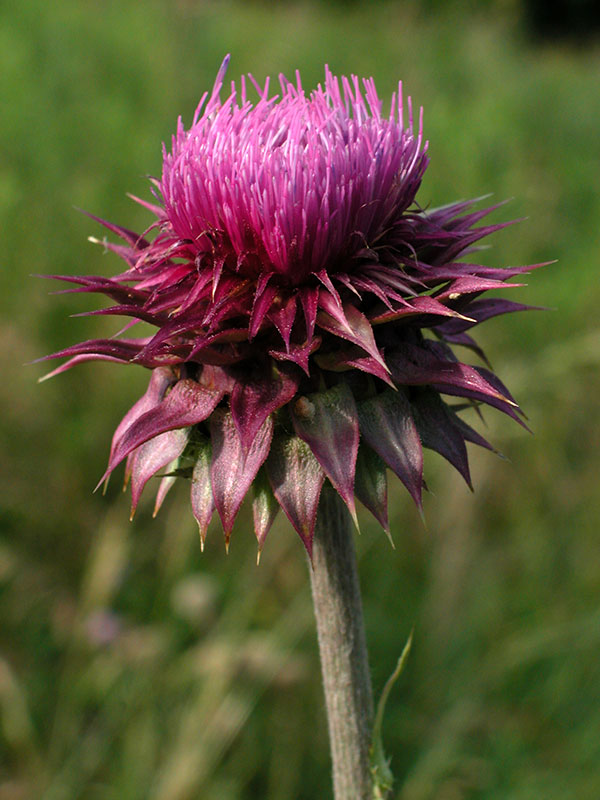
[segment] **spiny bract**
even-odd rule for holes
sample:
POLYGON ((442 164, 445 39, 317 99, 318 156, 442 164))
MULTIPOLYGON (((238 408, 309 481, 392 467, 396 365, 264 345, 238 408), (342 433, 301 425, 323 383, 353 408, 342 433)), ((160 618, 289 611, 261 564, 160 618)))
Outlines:
POLYGON ((528 308, 508 300, 480 298, 485 291, 519 284, 505 282, 530 268, 491 268, 463 261, 476 242, 504 225, 477 225, 492 209, 474 211, 471 201, 425 211, 414 200, 429 159, 420 121, 415 130, 410 102, 405 122, 401 84, 385 117, 373 80, 339 79, 326 69, 325 84, 306 96, 298 74, 294 84, 281 77, 278 97, 251 79, 259 99, 254 104, 247 97, 245 80, 223 103, 219 96, 229 58, 225 59, 210 95, 204 94, 188 131, 180 120, 169 152, 165 147, 162 179, 153 181, 158 206, 137 200, 156 215, 153 240, 100 219, 124 244, 105 243, 127 262, 127 269, 116 277, 54 276, 78 285, 73 291, 102 292, 117 304, 96 313, 124 315, 157 327, 153 337, 90 340, 53 354, 70 358, 51 375, 91 359, 137 364, 152 370, 148 390, 121 421, 114 435, 105 479, 123 459, 131 482, 133 510, 149 477, 167 471, 158 487, 157 510, 177 475, 190 477, 192 509, 203 540, 216 507, 228 541, 240 503, 253 485, 254 526, 260 549, 280 506, 310 551, 322 482, 329 480, 355 517, 355 495, 388 530, 386 467, 393 469, 420 508, 423 483, 422 446, 438 451, 471 483, 465 441, 492 448, 441 396, 461 397, 461 407, 488 404, 519 420, 517 404, 490 369, 461 363, 450 346, 461 345, 483 356, 469 333, 476 324, 496 315, 528 308))

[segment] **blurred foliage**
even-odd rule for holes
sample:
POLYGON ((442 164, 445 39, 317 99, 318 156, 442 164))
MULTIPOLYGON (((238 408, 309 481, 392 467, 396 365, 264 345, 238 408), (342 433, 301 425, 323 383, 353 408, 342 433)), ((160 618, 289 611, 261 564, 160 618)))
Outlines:
POLYGON ((374 75, 382 98, 390 95, 399 76, 424 112, 432 162, 419 199, 433 205, 492 192, 496 198, 515 197, 495 218, 530 217, 496 236, 488 263, 528 263, 557 258, 559 263, 533 273, 517 298, 556 309, 492 321, 483 329, 490 357, 529 415, 534 435, 489 414, 489 435, 510 460, 473 452, 474 496, 435 458, 429 459, 426 531, 399 485, 392 485, 395 552, 365 514, 358 546, 375 689, 381 690, 413 625, 416 636, 410 662, 388 704, 383 734, 402 800, 530 800, 572 797, 594 800, 600 796, 600 565, 598 542, 600 456, 598 282, 600 47, 531 44, 517 3, 278 4, 182 0, 21 2, 0 7, 0 150, 0 202, 4 265, 0 278, 3 476, 0 486, 0 800, 190 800, 194 798, 298 800, 329 796, 328 749, 304 555, 300 542, 281 518, 272 531, 258 569, 246 510, 240 519, 227 558, 216 526, 201 556, 184 487, 174 492, 156 521, 145 506, 130 526, 126 501, 113 481, 106 498, 90 493, 104 467, 111 431, 144 386, 145 372, 104 365, 84 366, 38 388, 44 365, 22 368, 24 363, 76 340, 114 333, 109 319, 67 319, 83 307, 75 296, 47 296, 47 286, 31 273, 114 273, 118 261, 85 241, 99 231, 73 205, 142 231, 149 219, 125 194, 149 195, 145 176, 161 170, 160 141, 168 140, 179 112, 187 122, 225 53, 232 52, 231 78, 250 70, 258 77, 301 69, 305 87, 322 79, 324 61, 336 72, 374 75))

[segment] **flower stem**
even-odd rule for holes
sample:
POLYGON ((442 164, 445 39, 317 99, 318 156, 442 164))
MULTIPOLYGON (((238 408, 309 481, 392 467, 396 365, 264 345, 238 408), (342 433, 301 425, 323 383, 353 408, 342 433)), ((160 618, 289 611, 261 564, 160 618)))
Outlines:
POLYGON ((350 516, 336 492, 329 487, 324 487, 319 507, 315 532, 311 576, 312 594, 317 628, 333 767, 334 800, 371 800, 373 791, 369 755, 373 716, 373 704, 361 600, 350 516))

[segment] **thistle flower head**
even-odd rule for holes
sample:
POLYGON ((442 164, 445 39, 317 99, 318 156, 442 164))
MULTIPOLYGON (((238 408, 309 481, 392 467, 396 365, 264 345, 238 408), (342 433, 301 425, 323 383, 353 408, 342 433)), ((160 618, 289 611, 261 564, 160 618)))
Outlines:
POLYGON ((440 452, 471 484, 465 441, 491 448, 443 397, 460 397, 460 406, 488 404, 519 420, 517 404, 489 368, 462 363, 451 349, 458 344, 483 357, 470 330, 491 316, 527 308, 512 301, 482 298, 487 290, 519 284, 505 282, 529 268, 490 268, 462 260, 478 241, 504 225, 479 225, 491 209, 473 210, 473 203, 462 202, 432 211, 420 208, 414 200, 428 162, 421 121, 415 129, 410 101, 405 115, 400 85, 386 114, 372 80, 337 78, 326 68, 325 83, 307 96, 298 75, 294 84, 281 77, 279 95, 253 82, 257 99, 250 101, 245 80, 221 101, 226 58, 210 95, 205 94, 187 131, 180 119, 170 150, 165 148, 162 176, 153 182, 158 205, 141 201, 157 218, 143 236, 99 219, 125 243, 107 243, 128 265, 116 278, 56 276, 79 286, 71 291, 102 292, 116 304, 97 313, 123 315, 155 326, 154 336, 86 341, 53 355, 70 357, 53 375, 87 359, 137 364, 152 370, 148 389, 116 428, 105 478, 125 459, 134 511, 145 483, 155 474, 168 472, 159 484, 156 510, 177 476, 190 477, 192 509, 203 539, 215 508, 228 539, 243 498, 252 485, 255 531, 261 548, 278 508, 282 508, 310 552, 320 492, 325 479, 334 486, 354 516, 356 496, 388 530, 386 469, 391 467, 420 507, 423 482, 423 446, 440 452))
POLYGON ((326 69, 325 85, 306 97, 298 74, 295 85, 280 77, 280 96, 269 97, 269 81, 264 88, 255 86, 260 100, 254 105, 247 99, 245 80, 238 95, 234 84, 226 103, 220 104, 221 72, 209 101, 204 96, 188 132, 180 120, 171 153, 165 152, 163 174, 159 186, 167 217, 177 238, 194 242, 195 256, 205 260, 217 279, 220 268, 253 281, 266 274, 282 287, 302 287, 319 273, 345 273, 369 257, 367 242, 375 244, 411 204, 427 162, 419 138, 415 138, 411 127, 404 129, 401 91, 392 102, 389 117, 384 119, 372 79, 364 82, 364 98, 357 78, 339 80, 326 69))

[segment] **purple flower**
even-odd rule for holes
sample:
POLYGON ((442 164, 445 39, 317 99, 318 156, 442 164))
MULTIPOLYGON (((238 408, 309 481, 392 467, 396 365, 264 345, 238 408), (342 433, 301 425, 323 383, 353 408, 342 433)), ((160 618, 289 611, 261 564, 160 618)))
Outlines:
POLYGON ((245 80, 223 103, 219 97, 229 58, 224 60, 211 95, 204 94, 188 131, 180 121, 169 152, 165 147, 162 179, 153 181, 159 205, 139 201, 156 216, 153 240, 100 219, 124 244, 106 243, 128 266, 115 278, 56 276, 79 286, 71 291, 102 292, 116 304, 97 313, 123 315, 158 328, 152 337, 85 341, 53 355, 70 357, 53 375, 88 359, 138 364, 151 370, 149 389, 125 416, 113 437, 106 478, 123 459, 131 482, 133 510, 149 477, 167 471, 158 487, 157 511, 176 476, 191 477, 191 503, 203 540, 215 508, 220 516, 227 541, 244 496, 253 486, 255 530, 260 548, 280 506, 310 551, 320 492, 325 479, 334 486, 355 518, 355 495, 388 530, 386 467, 396 473, 420 508, 423 479, 422 447, 438 451, 471 483, 465 442, 492 447, 457 415, 458 408, 488 404, 519 420, 517 403, 492 371, 460 362, 451 347, 459 344, 482 356, 470 330, 492 316, 528 307, 505 300, 481 298, 487 290, 519 285, 505 282, 530 268, 492 269, 463 260, 478 240, 505 225, 477 225, 492 209, 475 210, 469 201, 430 211, 419 208, 414 199, 428 162, 421 121, 415 130, 410 102, 406 122, 400 85, 385 116, 373 80, 337 78, 326 68, 325 84, 306 96, 298 74, 294 84, 281 77, 279 96, 253 82, 259 100, 248 100, 245 80), (458 406, 449 405, 441 395, 461 398, 458 406))

